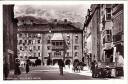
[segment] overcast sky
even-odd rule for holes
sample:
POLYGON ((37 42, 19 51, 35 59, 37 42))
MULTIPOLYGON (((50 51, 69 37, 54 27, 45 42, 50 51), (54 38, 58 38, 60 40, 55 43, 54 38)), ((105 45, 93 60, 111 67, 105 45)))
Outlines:
POLYGON ((15 13, 15 17, 27 15, 35 16, 36 17, 40 17, 46 19, 58 19, 60 20, 67 19, 71 21, 84 23, 83 22, 85 19, 85 15, 86 17, 87 9, 91 6, 88 4, 69 5, 69 4, 67 5, 15 5, 14 11, 15 13))

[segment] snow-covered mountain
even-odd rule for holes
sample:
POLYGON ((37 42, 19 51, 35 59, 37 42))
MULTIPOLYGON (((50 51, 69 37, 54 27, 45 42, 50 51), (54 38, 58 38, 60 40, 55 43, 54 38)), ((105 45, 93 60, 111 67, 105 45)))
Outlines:
POLYGON ((55 6, 49 5, 43 5, 45 6, 41 5, 40 6, 34 5, 15 5, 15 10, 14 8, 15 12, 14 10, 15 14, 15 17, 24 16, 29 16, 27 15, 33 16, 37 18, 41 18, 49 20, 53 19, 62 20, 67 19, 69 21, 76 23, 75 25, 79 26, 83 26, 82 25, 84 22, 87 10, 89 7, 89 5, 85 6, 87 5, 61 5, 57 6, 53 5, 55 6))

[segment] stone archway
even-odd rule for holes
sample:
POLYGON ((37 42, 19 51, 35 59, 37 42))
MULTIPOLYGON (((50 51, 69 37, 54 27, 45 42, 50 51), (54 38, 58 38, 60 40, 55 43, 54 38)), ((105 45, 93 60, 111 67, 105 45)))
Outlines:
POLYGON ((79 63, 80 62, 79 59, 74 59, 73 66, 75 63, 79 63))
POLYGON ((68 58, 65 62, 65 65, 69 65, 71 62, 68 58))

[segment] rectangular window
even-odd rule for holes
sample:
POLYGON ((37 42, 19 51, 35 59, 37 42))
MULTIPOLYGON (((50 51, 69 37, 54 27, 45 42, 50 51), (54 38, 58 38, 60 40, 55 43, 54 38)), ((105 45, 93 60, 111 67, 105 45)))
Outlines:
POLYGON ((78 56, 78 52, 75 52, 75 56, 78 56))
POLYGON ((56 42, 56 46, 60 45, 59 44, 59 42, 56 42))
POLYGON ((19 37, 22 37, 22 33, 21 34, 20 32, 19 37))
POLYGON ((48 53, 48 56, 51 56, 51 53, 48 53))
POLYGON ((62 42, 60 42, 60 47, 62 44, 62 42))
POLYGON ((50 44, 50 40, 47 40, 47 44, 50 44))
POLYGON ((19 40, 19 44, 22 44, 22 40, 19 40))
POLYGON ((70 45, 70 41, 67 41, 67 44, 70 45))
POLYGON ((28 43, 31 44, 31 40, 28 40, 28 43))
POLYGON ((78 50, 79 46, 74 46, 74 50, 78 50))
POLYGON ((67 41, 69 41, 70 40, 70 36, 68 34, 67 36, 67 41))
POLYGON ((33 50, 36 50, 36 48, 37 47, 33 46, 33 50))
POLYGON ((67 52, 67 57, 69 57, 69 52, 67 52))
POLYGON ((106 8, 106 20, 111 20, 111 8, 106 8))
POLYGON ((40 40, 38 40, 38 43, 40 43, 40 40))
POLYGON ((50 46, 47 46, 47 50, 50 50, 50 46))
POLYGON ((36 53, 34 53, 34 57, 36 57, 36 53))
POLYGON ((27 40, 24 40, 25 45, 27 42, 27 40))
POLYGON ((20 46, 20 50, 22 50, 22 46, 20 46))
POLYGON ((40 50, 40 46, 38 46, 38 50, 40 50))
POLYGON ((75 43, 78 44, 78 35, 76 35, 75 38, 75 43))
POLYGON ((38 57, 40 57, 40 53, 38 53, 38 57))

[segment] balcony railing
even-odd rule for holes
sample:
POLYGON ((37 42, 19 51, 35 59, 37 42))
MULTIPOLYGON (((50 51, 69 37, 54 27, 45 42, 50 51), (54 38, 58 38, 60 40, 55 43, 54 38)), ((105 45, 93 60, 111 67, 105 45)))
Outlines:
POLYGON ((65 48, 63 47, 65 46, 52 46, 52 50, 60 49, 60 50, 65 48))

